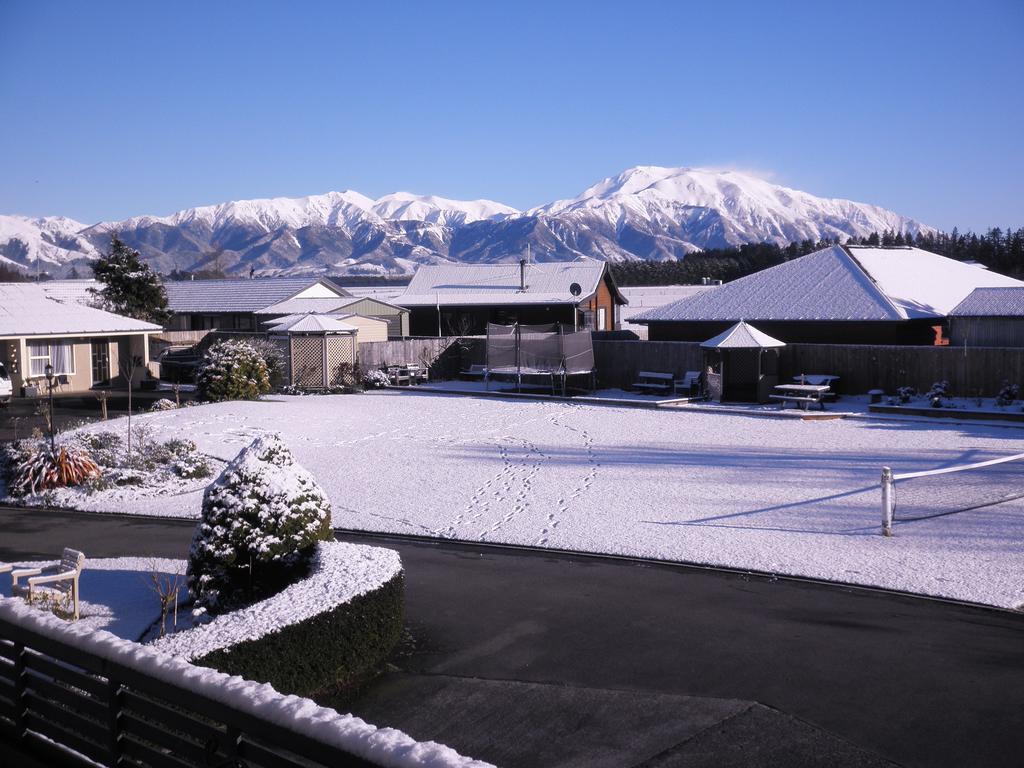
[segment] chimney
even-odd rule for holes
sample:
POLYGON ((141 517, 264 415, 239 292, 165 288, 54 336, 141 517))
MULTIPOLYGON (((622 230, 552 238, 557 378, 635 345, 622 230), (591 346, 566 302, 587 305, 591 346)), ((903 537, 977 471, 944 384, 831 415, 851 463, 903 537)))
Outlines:
POLYGON ((525 292, 526 288, 525 273, 526 263, 526 259, 520 259, 519 263, 520 267, 520 292, 525 292))

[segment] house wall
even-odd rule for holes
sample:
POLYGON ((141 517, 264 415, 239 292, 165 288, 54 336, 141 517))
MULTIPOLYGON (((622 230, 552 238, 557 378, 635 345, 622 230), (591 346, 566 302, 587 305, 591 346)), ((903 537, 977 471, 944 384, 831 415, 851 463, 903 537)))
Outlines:
MULTIPOLYGON (((574 321, 575 307, 569 304, 559 305, 500 305, 477 307, 441 306, 441 331, 446 336, 466 336, 486 334, 487 323, 510 324, 517 322, 528 324, 545 324, 558 322, 572 325, 574 321)), ((438 337, 438 312, 435 307, 410 309, 410 329, 412 337, 438 337)))
POLYGON ((986 346, 1024 347, 1024 318, 1020 317, 1005 318, 991 317, 950 317, 949 322, 949 331, 950 343, 955 346, 986 346))
POLYGON ((370 342, 388 341, 388 325, 386 320, 354 315, 343 318, 342 322, 354 326, 358 329, 357 338, 357 342, 359 345, 370 342))
POLYGON ((593 313, 593 324, 590 330, 601 331, 615 330, 617 320, 616 311, 617 307, 614 300, 606 278, 599 283, 597 292, 586 305, 586 309, 593 313), (599 311, 602 307, 605 311, 605 318, 603 326, 599 324, 599 311))
POLYGON ((343 312, 349 312, 366 317, 374 317, 379 318, 387 322, 387 334, 389 338, 403 338, 409 336, 409 311, 401 308, 391 306, 385 303, 369 298, 365 298, 357 302, 345 306, 343 312))
MULTIPOLYGON (((119 375, 119 365, 125 351, 143 358, 144 364, 137 370, 133 380, 135 388, 145 378, 149 361, 147 340, 144 334, 121 336, 69 337, 55 337, 55 340, 71 340, 74 363, 74 373, 66 374, 68 383, 60 385, 55 391, 61 393, 89 391, 94 385, 115 386, 124 386, 124 381, 119 375), (100 341, 107 346, 108 362, 107 381, 94 381, 92 367, 92 341, 100 341)), ((46 383, 45 376, 29 376, 28 342, 35 337, 23 337, 18 339, 8 339, 1 342, 0 353, 11 375, 15 396, 20 395, 22 387, 30 382, 39 387, 41 393, 45 391, 46 383)))
MULTIPOLYGON (((860 321, 833 322, 817 321, 789 322, 751 320, 752 324, 759 330, 773 337, 788 343, 829 344, 916 345, 930 345, 935 343, 934 320, 916 321, 864 322, 860 321)), ((699 342, 705 341, 723 332, 734 325, 736 321, 699 321, 695 322, 648 322, 648 339, 652 341, 676 341, 699 342)))

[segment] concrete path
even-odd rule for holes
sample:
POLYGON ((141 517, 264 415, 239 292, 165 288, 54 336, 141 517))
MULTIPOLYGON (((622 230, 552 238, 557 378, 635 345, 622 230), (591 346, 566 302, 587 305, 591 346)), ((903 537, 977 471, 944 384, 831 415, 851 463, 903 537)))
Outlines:
MULTIPOLYGON (((436 738, 468 754, 504 765, 573 765, 576 754, 593 756, 595 765, 874 765, 886 761, 912 766, 1019 765, 1024 754, 1024 615, 858 589, 724 573, 677 566, 361 536, 343 537, 399 549, 406 569, 409 646, 392 671, 345 708, 423 739, 436 738), (600 733, 609 751, 599 763, 592 748, 600 733)), ((54 555, 55 536, 96 557, 121 555, 183 556, 191 537, 192 522, 0 509, 0 560, 54 555)))

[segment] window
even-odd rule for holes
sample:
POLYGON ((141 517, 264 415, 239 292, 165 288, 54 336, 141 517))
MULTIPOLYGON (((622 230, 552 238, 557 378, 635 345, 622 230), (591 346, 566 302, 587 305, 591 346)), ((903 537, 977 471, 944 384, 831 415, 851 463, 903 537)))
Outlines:
POLYGON ((599 307, 597 310, 597 330, 602 331, 607 330, 606 325, 606 307, 599 307))
POLYGON ((52 363, 54 375, 69 374, 75 374, 73 346, 72 341, 28 341, 29 373, 30 377, 40 377, 45 376, 45 366, 52 363))

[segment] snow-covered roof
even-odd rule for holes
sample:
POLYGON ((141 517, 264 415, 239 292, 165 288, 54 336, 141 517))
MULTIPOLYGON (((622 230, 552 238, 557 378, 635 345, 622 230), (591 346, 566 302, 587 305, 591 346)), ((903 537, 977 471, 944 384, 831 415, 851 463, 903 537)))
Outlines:
POLYGON ((350 297, 327 298, 317 297, 298 297, 287 299, 259 310, 254 314, 263 315, 313 313, 331 314, 336 313, 355 303, 365 300, 370 300, 395 309, 404 311, 404 308, 379 298, 371 296, 363 297, 350 297))
POLYGON ((701 348, 720 349, 758 349, 784 347, 785 343, 766 334, 744 321, 740 321, 722 333, 700 344, 701 348))
POLYGON ((318 314, 302 314, 283 317, 273 323, 270 327, 271 333, 352 333, 359 330, 354 326, 328 315, 318 314))
POLYGON ((61 302, 49 295, 41 285, 30 283, 0 283, 0 337, 48 336, 55 335, 93 335, 123 333, 148 333, 162 331, 161 326, 86 306, 71 300, 61 302))
POLYGON ((169 310, 176 313, 204 312, 215 313, 227 312, 250 313, 291 298, 314 288, 319 295, 344 297, 348 294, 340 287, 325 279, 308 278, 274 278, 167 281, 164 285, 167 293, 169 310))
POLYGON ((101 288, 96 279, 64 279, 62 280, 51 280, 39 283, 48 296, 62 302, 77 302, 91 307, 94 300, 94 294, 89 290, 101 288))
POLYGON ((1024 317, 1024 287, 986 287, 976 289, 972 292, 950 312, 950 316, 983 317, 1024 317))
POLYGON ((755 321, 895 321, 911 319, 944 317, 975 288, 986 286, 1024 286, 1022 282, 916 248, 846 247, 836 245, 732 281, 714 290, 672 303, 632 318, 632 322, 687 321, 737 321, 745 318, 755 321))
MULTIPOLYGON (((521 290, 520 263, 426 265, 419 268, 404 293, 393 300, 404 307, 433 306, 437 304, 463 306, 501 304, 577 304, 593 296, 597 291, 606 268, 605 262, 588 260, 570 262, 530 263, 525 268, 526 290, 521 290), (570 288, 575 282, 581 289, 579 296, 573 296, 570 288)), ((623 304, 627 300, 614 288, 613 292, 623 304)))

